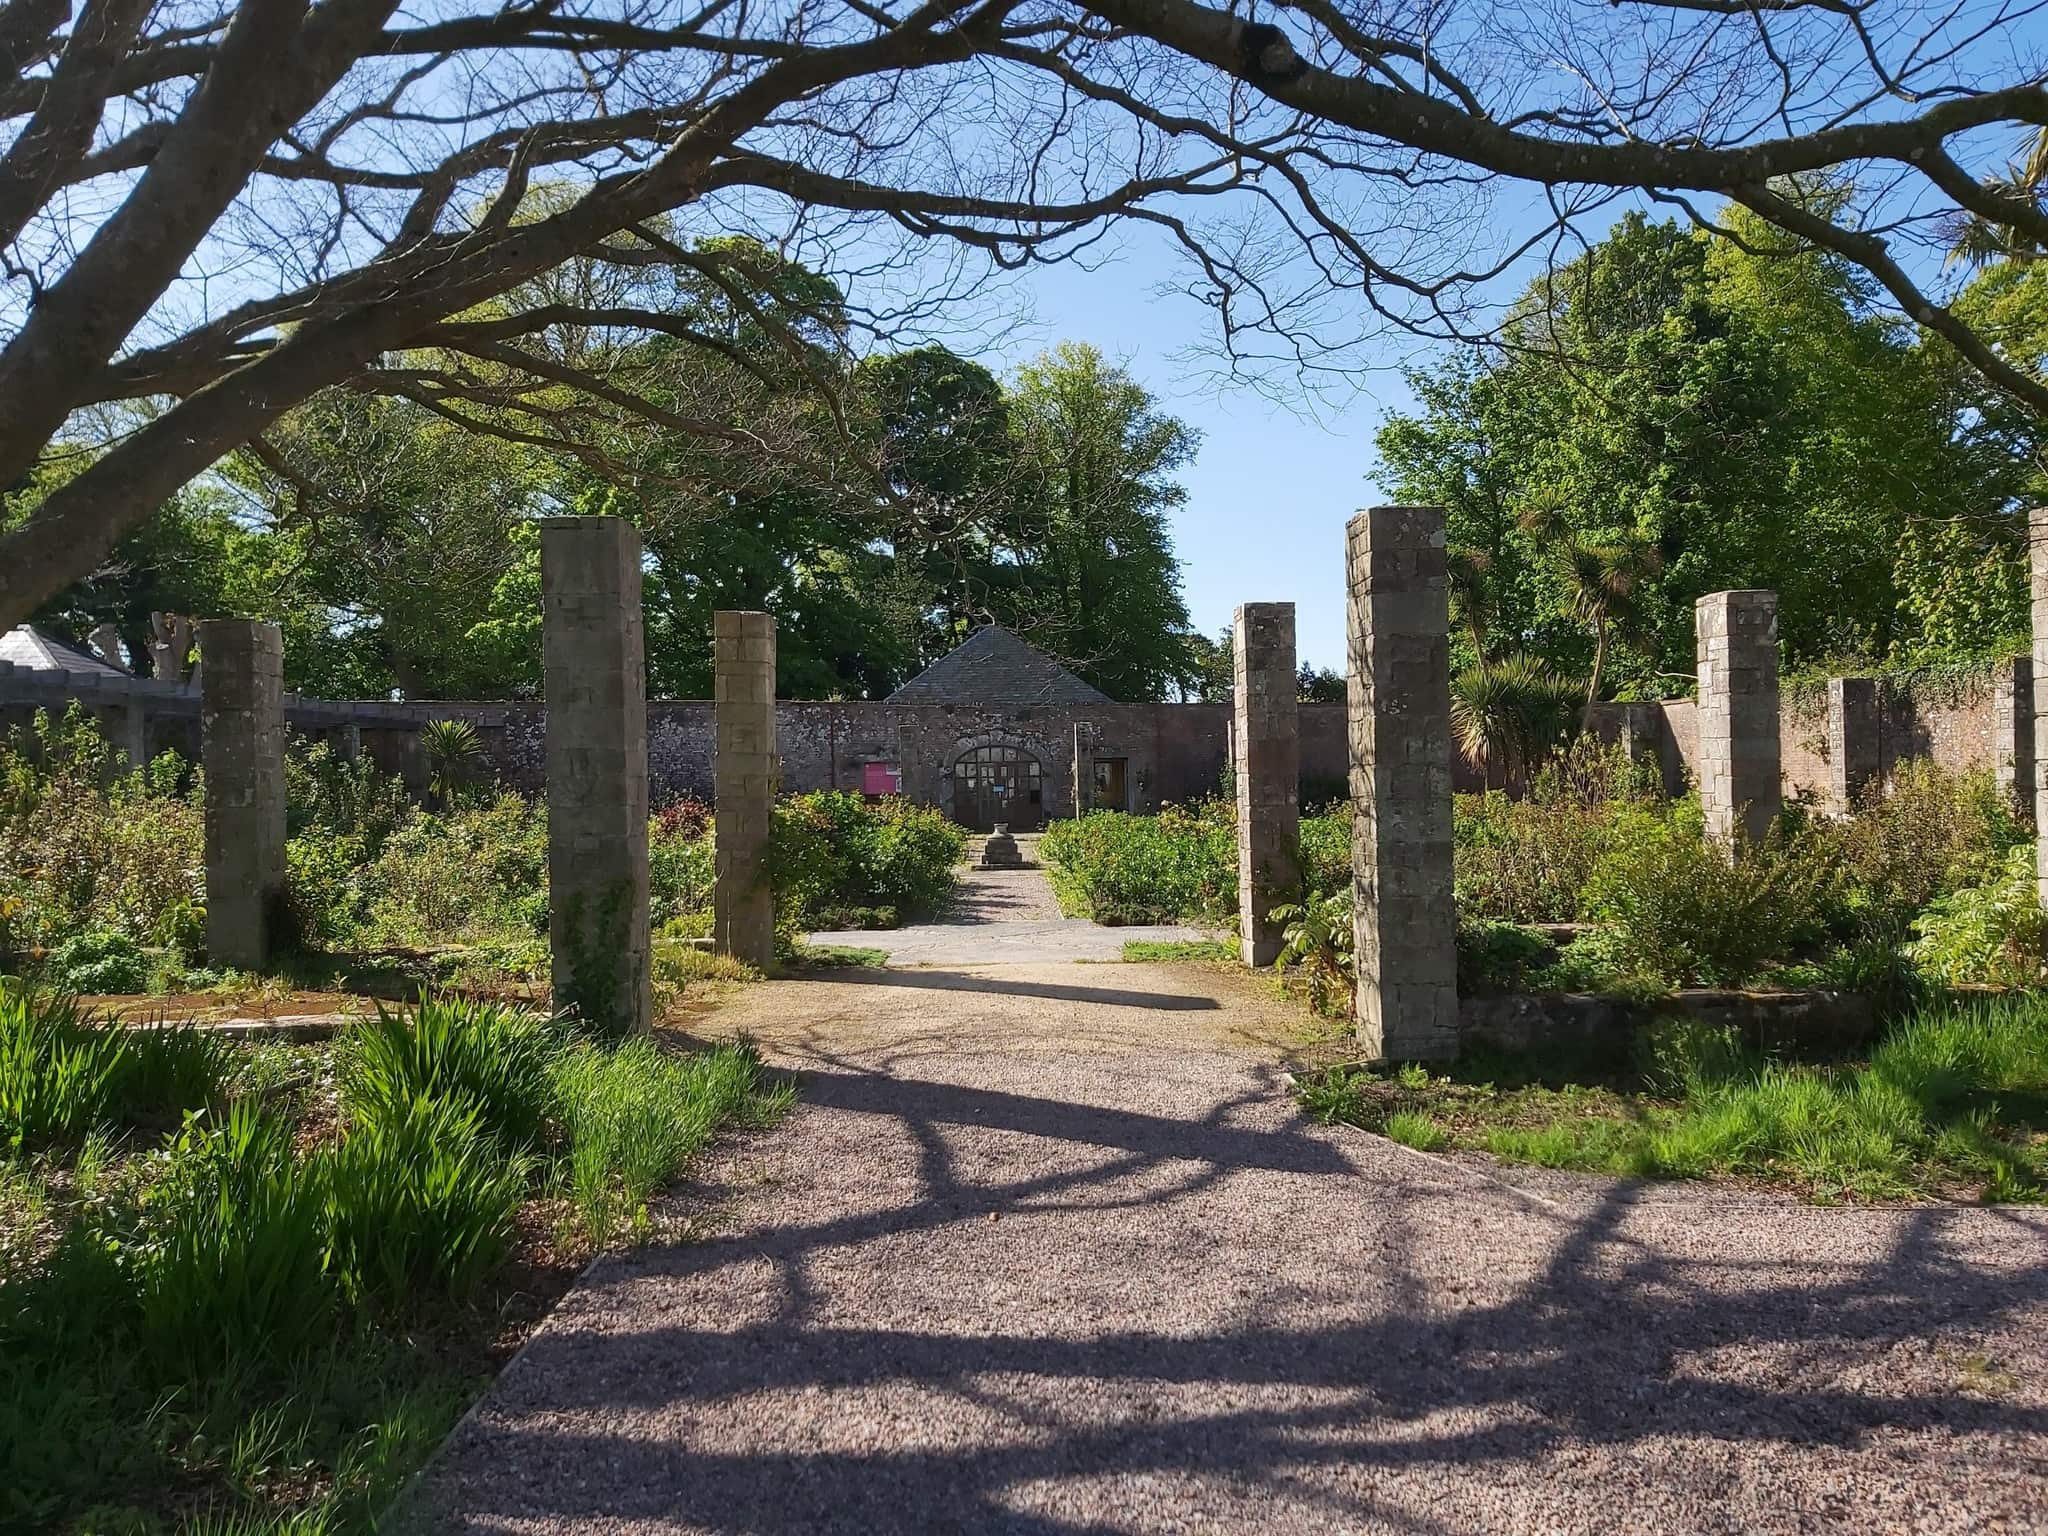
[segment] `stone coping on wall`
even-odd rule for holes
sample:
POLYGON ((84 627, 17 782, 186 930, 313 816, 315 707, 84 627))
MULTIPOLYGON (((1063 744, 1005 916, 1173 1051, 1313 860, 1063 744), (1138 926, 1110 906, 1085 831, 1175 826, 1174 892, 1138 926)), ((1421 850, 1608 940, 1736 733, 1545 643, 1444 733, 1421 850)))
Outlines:
MULTIPOLYGON (((140 706, 153 717, 198 719, 201 710, 202 692, 195 683, 177 684, 157 679, 82 672, 51 673, 0 661, 0 705, 58 708, 74 700, 88 706, 140 706)), ((286 717, 296 724, 317 727, 357 726, 378 729, 415 730, 454 706, 427 704, 406 705, 388 701, 331 701, 288 692, 282 695, 286 717)))
POLYGON ((1681 1017, 1737 1030, 1748 1045, 1766 1053, 1843 1049, 1865 1043, 1875 1030, 1875 1013, 1868 996, 1827 990, 1768 992, 1689 988, 1663 998, 1644 1000, 1575 993, 1466 996, 1459 998, 1459 1037, 1462 1050, 1480 1046, 1511 1053, 1540 1053, 1546 1050, 1627 1046, 1637 1031, 1659 1019, 1681 1017))

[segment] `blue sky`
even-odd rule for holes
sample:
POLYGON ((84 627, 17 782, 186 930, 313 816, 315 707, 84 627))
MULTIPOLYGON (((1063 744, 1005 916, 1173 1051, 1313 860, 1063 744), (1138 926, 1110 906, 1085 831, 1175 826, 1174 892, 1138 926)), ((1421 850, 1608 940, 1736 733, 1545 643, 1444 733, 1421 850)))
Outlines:
POLYGON ((1291 600, 1297 604, 1298 652, 1316 666, 1344 670, 1343 527, 1350 514, 1378 499, 1372 438, 1385 410, 1409 399, 1396 368, 1368 375, 1355 398, 1314 418, 1274 406, 1251 388, 1218 390, 1183 354, 1213 336, 1213 316, 1197 302, 1154 292, 1167 261, 1141 236, 1122 247, 1119 258, 1089 272, 1071 264, 1038 269, 1019 279, 1018 297, 1030 305, 1030 319, 982 357, 1001 372, 1059 340, 1085 341, 1124 366, 1166 409, 1202 432, 1196 461, 1181 475, 1190 497, 1173 521, 1191 619, 1211 636, 1228 625, 1238 602, 1291 600))

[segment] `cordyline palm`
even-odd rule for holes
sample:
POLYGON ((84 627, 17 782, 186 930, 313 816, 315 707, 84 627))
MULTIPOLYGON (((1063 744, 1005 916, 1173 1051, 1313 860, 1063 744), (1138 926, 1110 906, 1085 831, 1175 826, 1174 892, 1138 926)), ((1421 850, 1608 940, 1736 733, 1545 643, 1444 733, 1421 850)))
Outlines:
POLYGON ((1489 581, 1493 563, 1492 552, 1474 547, 1453 546, 1446 550, 1449 594, 1453 608, 1465 624, 1472 641, 1475 657, 1483 662, 1487 655, 1487 639, 1495 604, 1489 581))
POLYGON ((1520 521, 1526 531, 1551 541, 1564 570, 1573 618, 1593 629, 1595 650, 1584 701, 1589 706, 1598 700, 1613 627, 1628 625, 1640 615, 1636 600, 1638 588, 1661 568, 1661 555, 1655 544, 1634 536, 1613 543, 1585 544, 1556 508, 1542 508, 1525 513, 1520 521))
MULTIPOLYGON (((1975 214, 1960 214, 1946 223, 1949 240, 1948 260, 1978 269, 2004 262, 2029 263, 2043 255, 2041 243, 2020 231, 2018 224, 1975 214)), ((1985 178, 1981 186, 1993 199, 2010 204, 2019 216, 2039 211, 2044 184, 2048 184, 2048 127, 2041 128, 2031 138, 2024 158, 2011 164, 2005 174, 1985 178)))
POLYGON ((1576 685, 1534 657, 1516 652, 1491 663, 1485 661, 1462 670, 1451 681, 1451 720, 1465 757, 1477 767, 1499 762, 1505 771, 1518 768, 1531 777, 1537 764, 1566 740, 1580 721, 1581 706, 1576 685))

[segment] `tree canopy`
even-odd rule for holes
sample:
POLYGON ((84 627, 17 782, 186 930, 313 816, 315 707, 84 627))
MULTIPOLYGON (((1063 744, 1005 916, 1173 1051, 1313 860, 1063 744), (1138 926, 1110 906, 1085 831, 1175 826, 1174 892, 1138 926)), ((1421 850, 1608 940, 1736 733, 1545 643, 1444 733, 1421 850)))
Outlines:
MULTIPOLYGON (((1377 438, 1387 488, 1396 499, 1441 502, 1448 509, 1459 649, 1465 662, 1528 653, 1603 693, 1648 697, 1676 690, 1693 669, 1693 600, 1709 590, 1760 586, 1780 593, 1780 638, 1792 667, 1861 667, 1976 656, 2024 646, 2024 498, 2038 487, 2039 420, 1999 398, 1941 338, 1877 307, 1871 279, 1846 259, 1793 240, 1752 215, 1734 214, 1729 237, 1631 215, 1584 255, 1525 291, 1498 350, 1464 349, 1411 377, 1419 408, 1390 416, 1377 438)), ((1975 280, 1959 305, 2020 358, 2040 311, 2001 298, 2017 287, 2040 296, 2034 273, 1999 267, 1975 280)))
POLYGON ((2013 137, 2048 123, 2041 65, 2014 0, 1756 4, 1701 0, 1343 7, 1307 0, 1240 11, 1191 0, 785 0, 671 10, 630 0, 457 0, 414 13, 385 0, 7 0, 0 16, 0 482, 16 494, 0 543, 0 626, 14 624, 96 569, 159 508, 233 451, 284 458, 285 418, 328 388, 402 399, 457 426, 562 449, 637 491, 630 469, 590 435, 569 389, 714 444, 756 450, 683 386, 687 410, 639 387, 645 355, 612 334, 659 330, 685 355, 744 368, 763 358, 649 300, 637 277, 683 273, 747 310, 761 249, 797 256, 816 272, 900 272, 905 290, 880 307, 797 324, 778 356, 876 351, 996 270, 1088 251, 1119 220, 1156 228, 1187 257, 1183 287, 1215 313, 1218 355, 1239 374, 1348 369, 1387 328, 1463 338, 1491 329, 1487 284, 1572 242, 1622 199, 1658 199, 1705 223, 1739 210, 1840 260, 2030 413, 2048 411, 2048 381, 1978 331, 1947 280, 1909 253, 1947 245, 1959 218, 1994 233, 1974 249, 2039 249, 2048 226, 2035 186, 2008 168, 2013 137), (1854 172, 1855 195, 1817 203, 1797 187, 1827 171, 1854 172))

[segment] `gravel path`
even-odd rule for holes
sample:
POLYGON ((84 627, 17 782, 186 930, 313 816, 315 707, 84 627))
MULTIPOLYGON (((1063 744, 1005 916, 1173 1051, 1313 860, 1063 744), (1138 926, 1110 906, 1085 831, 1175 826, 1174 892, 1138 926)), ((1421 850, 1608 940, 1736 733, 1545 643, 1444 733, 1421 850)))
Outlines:
POLYGON ((716 1019, 806 1074, 802 1105, 778 1129, 735 1146, 705 1177, 706 1240, 607 1261, 572 1293, 450 1444, 415 1510, 442 1531, 683 1533, 1539 1532, 2048 1531, 2048 1214, 2007 1209, 1820 1209, 1707 1189, 1498 1173, 1297 1118, 1276 1064, 1296 1019, 1251 980, 1201 966, 1057 966, 890 972, 753 987, 716 1019))
MULTIPOLYGON (((962 870, 958 889, 943 920, 896 929, 822 932, 805 936, 814 945, 841 945, 883 950, 891 966, 943 966, 1120 960, 1126 942, 1137 940, 1183 942, 1231 936, 1184 925, 1103 927, 1086 920, 1062 918, 1046 872, 1040 867, 962 870)), ((1035 850, 1036 839, 1019 839, 1035 850)))

